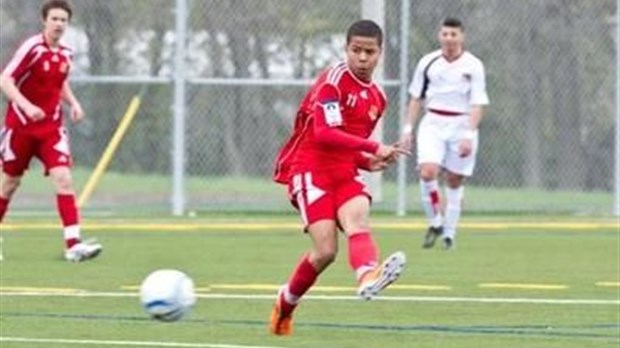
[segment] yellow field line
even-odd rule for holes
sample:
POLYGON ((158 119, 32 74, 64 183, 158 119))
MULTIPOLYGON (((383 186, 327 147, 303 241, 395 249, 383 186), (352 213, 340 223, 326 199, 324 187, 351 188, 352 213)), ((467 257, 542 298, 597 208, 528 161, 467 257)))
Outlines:
MULTIPOLYGON (((276 291, 282 286, 275 284, 212 284, 207 287, 198 287, 194 290, 198 292, 208 292, 214 290, 243 290, 266 291, 276 291)), ((389 289, 398 290, 413 290, 440 291, 451 290, 451 287, 442 285, 431 285, 409 284, 401 284, 399 285, 391 285, 389 289)), ((353 292, 357 290, 357 287, 345 286, 314 286, 311 291, 326 292, 353 292)), ((133 285, 129 286, 121 286, 122 290, 136 291, 140 287, 133 285)))
MULTIPOLYGON (((81 227, 85 230, 130 231, 217 231, 244 230, 261 231, 286 230, 300 230, 300 224, 283 222, 264 223, 258 222, 236 223, 231 222, 208 223, 204 222, 188 223, 174 223, 170 222, 154 223, 138 223, 116 222, 94 223, 85 222, 81 227)), ((490 222, 464 222, 459 226, 464 229, 486 230, 529 229, 560 230, 580 230, 584 231, 615 228, 620 231, 620 223, 612 222, 510 222, 503 223, 490 222)), ((2 231, 33 230, 57 230, 61 227, 56 223, 10 223, 2 225, 2 231)), ((423 222, 397 223, 378 222, 373 224, 373 229, 386 230, 411 230, 415 229, 422 230, 428 226, 423 222)))
MULTIPOLYGON (((477 286, 481 288, 498 289, 539 290, 565 290, 571 287, 563 284, 545 284, 523 283, 481 283, 477 286)), ((243 290, 266 291, 277 291, 281 285, 277 284, 266 284, 252 283, 250 284, 212 284, 205 286, 194 288, 198 292, 210 292, 213 290, 243 290)), ((0 292, 9 293, 17 293, 38 292, 54 294, 55 293, 81 293, 89 291, 83 289, 61 288, 35 287, 33 286, 1 286, 0 292)), ((395 284, 389 287, 393 290, 449 291, 454 289, 450 286, 442 285, 414 284, 395 284)), ((311 291, 320 292, 355 292, 356 287, 348 286, 314 286, 311 291)), ((604 281, 593 284, 598 287, 620 287, 620 282, 604 281)), ((139 290, 139 286, 135 285, 125 285, 120 287, 122 291, 129 291, 134 292, 139 290)))
POLYGON ((78 293, 83 292, 86 290, 67 288, 57 288, 35 287, 26 287, 22 286, 18 287, 11 287, 1 286, 0 291, 5 292, 19 292, 17 293, 26 292, 32 292, 57 293, 78 293))
POLYGON ((519 283, 484 283, 477 285, 482 288, 505 289, 512 289, 535 290, 564 290, 570 287, 569 286, 560 284, 541 284, 519 283))

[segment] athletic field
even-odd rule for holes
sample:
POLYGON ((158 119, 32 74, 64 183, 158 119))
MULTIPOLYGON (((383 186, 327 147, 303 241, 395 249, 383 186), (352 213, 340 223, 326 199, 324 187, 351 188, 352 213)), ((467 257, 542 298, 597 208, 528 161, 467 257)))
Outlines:
POLYGON ((84 236, 98 238, 105 247, 100 258, 84 264, 69 264, 61 259, 62 238, 55 218, 26 218, 15 214, 3 225, 4 260, 1 264, 1 292, 0 345, 4 348, 71 347, 98 348, 108 347, 329 348, 387 347, 446 348, 556 348, 616 347, 620 346, 620 239, 618 222, 611 218, 517 217, 464 217, 456 251, 421 250, 424 227, 421 218, 378 217, 373 220, 376 239, 384 254, 401 249, 408 255, 407 270, 399 282, 376 300, 365 302, 356 298, 353 275, 348 268, 344 238, 338 260, 320 279, 296 313, 295 332, 291 337, 272 337, 267 332, 267 322, 277 287, 285 281, 302 252, 309 246, 309 240, 299 232, 296 216, 244 216, 226 215, 177 219, 93 219, 84 221, 84 236), (160 268, 177 268, 193 277, 200 297, 194 309, 182 322, 160 323, 147 318, 137 299, 137 286, 150 271, 160 268))

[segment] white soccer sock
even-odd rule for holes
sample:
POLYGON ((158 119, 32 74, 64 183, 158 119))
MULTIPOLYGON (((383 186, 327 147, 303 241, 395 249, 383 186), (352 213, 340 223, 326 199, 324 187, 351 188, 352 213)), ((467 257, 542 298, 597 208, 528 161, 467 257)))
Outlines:
POLYGON ((439 197, 439 185, 437 180, 432 180, 427 182, 420 180, 420 184, 421 200, 424 211, 428 222, 430 226, 436 227, 440 227, 442 223, 441 207, 439 197), (433 198, 434 196, 437 202, 433 202, 433 198))
POLYGON ((458 223, 460 219, 462 201, 464 193, 464 187, 460 186, 459 188, 454 189, 446 187, 445 191, 446 195, 446 211, 445 215, 444 236, 454 238, 456 235, 456 230, 458 223))
POLYGON ((65 240, 74 239, 80 239, 80 226, 78 225, 73 225, 69 226, 65 226, 63 230, 64 234, 64 238, 65 240))

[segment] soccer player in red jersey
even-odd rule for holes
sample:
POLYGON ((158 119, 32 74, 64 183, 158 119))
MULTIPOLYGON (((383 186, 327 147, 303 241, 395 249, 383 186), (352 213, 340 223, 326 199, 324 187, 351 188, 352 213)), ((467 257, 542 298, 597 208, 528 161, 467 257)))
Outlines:
POLYGON ((372 74, 381 56, 383 34, 381 29, 374 21, 362 20, 352 24, 347 31, 346 48, 346 60, 335 65, 322 72, 306 94, 297 112, 293 134, 278 154, 274 178, 276 182, 288 185, 289 197, 295 208, 299 210, 307 232, 313 243, 312 249, 302 257, 286 284, 280 290, 272 312, 270 330, 274 335, 290 335, 292 331, 292 313, 302 297, 315 282, 317 278, 335 259, 338 247, 338 229, 342 230, 348 239, 349 264, 356 274, 359 286, 357 292, 363 299, 370 299, 400 276, 406 262, 404 253, 397 252, 389 256, 382 264, 378 264, 379 252, 371 234, 369 219, 370 193, 358 169, 381 170, 394 161, 399 155, 409 153, 398 145, 386 145, 368 139, 386 107, 387 100, 383 91, 372 79, 372 74))
POLYGON ((74 95, 67 80, 72 60, 72 51, 61 44, 60 40, 66 29, 72 16, 72 8, 66 0, 48 0, 43 3, 41 10, 43 32, 31 37, 21 45, 0 75, 0 88, 9 101, 3 129, 0 135, 0 165, 2 169, 2 179, 0 183, 0 224, 3 219, 11 198, 20 184, 21 179, 33 157, 37 157, 44 164, 45 174, 49 176, 55 188, 57 207, 64 229, 65 259, 76 262, 90 259, 98 255, 102 249, 100 244, 83 242, 80 237, 79 212, 76 205, 71 173, 72 160, 67 131, 62 124, 61 100, 71 105, 70 118, 75 123, 83 119, 84 113, 80 104, 74 95))

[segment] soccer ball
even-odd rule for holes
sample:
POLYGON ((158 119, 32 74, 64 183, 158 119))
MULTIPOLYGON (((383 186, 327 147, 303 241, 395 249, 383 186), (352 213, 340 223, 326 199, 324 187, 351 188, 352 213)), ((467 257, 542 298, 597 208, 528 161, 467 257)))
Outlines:
POLYGON ((169 269, 155 270, 147 276, 142 283, 140 289, 140 296, 142 305, 151 318, 161 321, 170 322, 176 321, 182 318, 191 308, 195 304, 196 298, 194 290, 194 284, 191 278, 181 271, 169 269))

